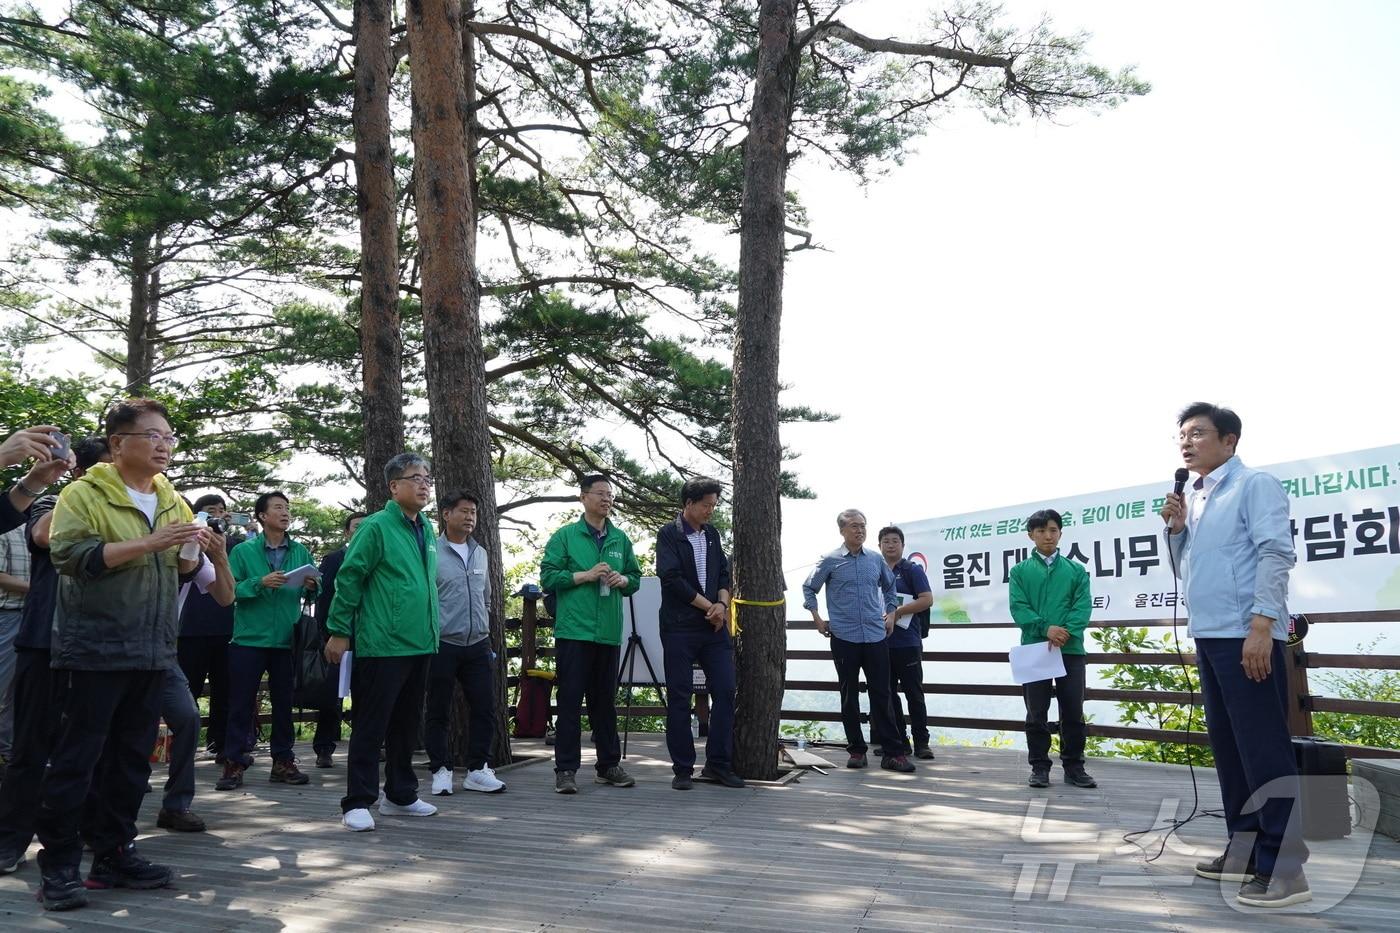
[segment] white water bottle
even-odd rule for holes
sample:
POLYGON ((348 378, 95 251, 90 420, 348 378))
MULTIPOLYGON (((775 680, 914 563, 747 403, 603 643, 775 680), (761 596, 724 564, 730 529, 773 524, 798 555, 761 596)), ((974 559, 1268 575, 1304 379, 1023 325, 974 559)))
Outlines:
POLYGON ((600 597, 606 597, 610 595, 610 588, 605 578, 600 578, 598 589, 600 597))
POLYGON ((700 730, 698 717, 692 713, 691 720, 691 733, 693 738, 699 738, 700 730))
MULTIPOLYGON (((200 556, 201 550, 198 539, 186 542, 180 549, 179 558, 185 561, 194 561, 200 556)), ((193 523, 200 528, 207 527, 208 514, 201 511, 195 517, 193 523)))

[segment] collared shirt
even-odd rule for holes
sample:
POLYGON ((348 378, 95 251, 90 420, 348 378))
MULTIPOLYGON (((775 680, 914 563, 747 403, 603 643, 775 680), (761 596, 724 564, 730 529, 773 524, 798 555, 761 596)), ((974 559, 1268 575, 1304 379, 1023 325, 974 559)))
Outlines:
MULTIPOLYGON (((31 575, 30 557, 25 537, 25 526, 20 526, 0 536, 0 571, 29 582, 31 575)), ((17 611, 23 608, 25 601, 25 595, 0 589, 0 610, 17 611)))
POLYGON ((421 514, 415 514, 414 518, 410 520, 406 515, 401 516, 405 522, 414 533, 420 548, 420 552, 426 554, 426 539, 421 514))
POLYGON ((885 641, 884 615, 898 606, 893 574, 880 553, 863 547, 857 552, 851 552, 844 546, 824 555, 803 585, 804 605, 809 611, 817 608, 816 593, 825 586, 828 617, 832 636, 848 642, 871 643, 885 641))
POLYGON ((1281 640, 1287 638, 1287 577, 1296 560, 1290 523, 1288 496, 1279 480, 1268 473, 1247 468, 1236 456, 1202 479, 1187 504, 1188 525, 1179 535, 1163 530, 1182 584, 1183 599, 1188 609, 1188 633, 1195 638, 1243 638, 1249 631, 1252 617, 1257 614, 1273 620, 1272 638, 1281 640))
POLYGON ((1059 558, 1059 550, 1057 549, 1049 555, 1042 555, 1037 549, 1035 552, 1048 567, 1054 564, 1054 562, 1059 558))
POLYGON ((708 543, 703 525, 697 530, 692 528, 682 515, 678 520, 685 535, 693 550, 700 592, 706 592, 708 581, 708 543))
POLYGON ((269 566, 273 571, 281 572, 289 549, 288 539, 284 537, 281 545, 273 546, 266 543, 266 538, 264 538, 265 555, 269 566))

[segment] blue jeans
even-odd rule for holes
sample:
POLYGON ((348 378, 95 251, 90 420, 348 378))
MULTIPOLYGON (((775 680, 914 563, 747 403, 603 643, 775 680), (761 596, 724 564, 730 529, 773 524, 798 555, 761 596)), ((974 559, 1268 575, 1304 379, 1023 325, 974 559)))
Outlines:
POLYGON ((1213 752, 1231 846, 1252 844, 1257 871, 1263 875, 1297 876, 1309 852, 1301 836, 1301 807, 1295 805, 1298 795, 1296 764, 1286 717, 1288 694, 1282 641, 1274 640, 1270 676, 1261 683, 1248 679, 1241 664, 1243 638, 1197 638, 1196 650, 1210 746, 1213 752), (1252 795, 1270 784, 1270 798, 1261 806, 1245 812, 1252 795))
POLYGON ((706 746, 706 763, 727 770, 732 768, 732 738, 735 712, 736 680, 732 641, 726 627, 716 631, 708 628, 704 630, 662 630, 663 660, 667 702, 666 733, 667 745, 675 774, 692 774, 697 755, 690 727, 693 686, 692 665, 698 661, 705 675, 711 702, 709 730, 706 746))

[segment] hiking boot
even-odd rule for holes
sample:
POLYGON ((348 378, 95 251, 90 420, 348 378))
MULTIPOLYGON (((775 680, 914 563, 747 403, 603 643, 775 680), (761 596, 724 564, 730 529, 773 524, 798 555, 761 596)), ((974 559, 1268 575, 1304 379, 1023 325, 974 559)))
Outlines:
POLYGON ((914 753, 916 758, 922 760, 935 760, 935 755, 929 746, 925 745, 916 748, 914 753))
POLYGON ((1211 880, 1247 883, 1255 878, 1255 866, 1252 852, 1242 870, 1239 858, 1230 860, 1227 866, 1227 854, 1223 854, 1211 860, 1197 863, 1194 870, 1196 875, 1211 880))
POLYGON ((1034 768, 1027 782, 1030 787, 1041 788, 1045 788, 1049 786, 1049 770, 1044 768, 1034 768))
POLYGON ((1094 788, 1098 786, 1096 780, 1081 768, 1066 771, 1065 778, 1065 782, 1074 786, 1082 788, 1094 788))
POLYGON ((731 788, 742 788, 746 786, 744 780, 729 768, 707 763, 702 769, 701 776, 731 788))
POLYGON ((234 762, 225 762, 223 773, 220 779, 216 783, 214 788, 218 791, 231 791, 243 786, 243 779, 244 767, 234 762))
POLYGON ((863 753, 853 753, 849 755, 846 767, 853 769, 859 769, 867 767, 868 763, 867 754, 863 753))
POLYGON ((575 779, 575 773, 573 770, 556 772, 555 792, 561 794, 576 794, 578 790, 575 779))
POLYGON ((158 813, 157 822, 157 827, 180 832, 201 832, 206 830, 206 825, 202 819, 188 810, 171 810, 162 808, 158 813))
POLYGON ((46 852, 40 851, 38 861, 41 874, 41 880, 38 897, 46 911, 61 911, 84 907, 87 902, 87 895, 78 866, 53 866, 46 864, 46 852))
POLYGON ((692 775, 689 773, 679 773, 674 776, 671 785, 673 789, 678 790, 687 791, 693 789, 694 784, 692 775))
POLYGON ((598 784, 606 784, 619 787, 633 787, 636 781, 619 765, 614 765, 601 772, 595 774, 594 782, 598 784))
POLYGON ((299 770, 295 759, 290 759, 283 761, 274 761, 269 778, 269 782, 282 783, 290 785, 304 785, 310 782, 309 776, 299 770))
POLYGON ((1253 879, 1242 886, 1236 898, 1238 902, 1248 906, 1266 908, 1277 908, 1310 901, 1312 896, 1308 883, 1302 872, 1291 878, 1272 877, 1268 875, 1256 874, 1253 879))
POLYGON ((122 887, 141 890, 164 887, 172 882, 173 874, 168 867, 150 862, 137 854, 134 842, 130 842, 125 845, 95 857, 88 875, 86 887, 100 889, 122 887))
POLYGON ((912 773, 916 771, 916 767, 913 763, 909 761, 905 754, 884 756, 881 761, 881 765, 882 769, 889 770, 901 773, 912 773))
POLYGON ((315 759, 315 765, 317 768, 326 769, 333 767, 333 753, 329 752, 317 752, 315 759))

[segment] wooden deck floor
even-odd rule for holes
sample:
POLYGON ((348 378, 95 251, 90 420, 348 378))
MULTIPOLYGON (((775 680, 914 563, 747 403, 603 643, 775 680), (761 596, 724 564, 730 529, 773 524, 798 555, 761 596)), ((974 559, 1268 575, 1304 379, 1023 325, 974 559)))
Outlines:
MULTIPOLYGON (((195 808, 212 827, 206 834, 180 835, 153 829, 158 795, 149 798, 141 821, 143 854, 176 868, 177 886, 156 892, 93 892, 86 910, 46 915, 33 898, 38 873, 33 861, 0 881, 0 929, 296 930, 781 930, 786 931, 1087 930, 1395 929, 1400 912, 1400 844, 1381 836, 1315 844, 1308 871, 1317 898, 1310 913, 1241 913, 1219 887, 1189 874, 1194 859, 1215 854, 1224 837, 1221 821, 1203 817, 1182 834, 1199 852, 1175 846, 1151 866, 1137 852, 1119 852, 1122 834, 1155 821, 1164 800, 1192 804, 1187 769, 1111 759, 1090 762, 1101 787, 1085 791, 1058 784, 1043 792, 1025 788, 1022 752, 949 746, 912 776, 840 769, 786 786, 733 790, 700 784, 690 793, 673 792, 663 745, 650 737, 632 742, 628 766, 640 781, 633 790, 583 784, 577 797, 555 796, 547 760, 502 772, 509 793, 436 798, 441 813, 430 819, 380 817, 374 833, 350 834, 337 825, 345 769, 318 771, 303 789, 266 784, 264 757, 241 794, 215 794, 213 763, 201 764, 195 808), (1026 860, 1050 863, 1023 876, 1026 860)), ((1197 772, 1203 806, 1219 805, 1213 772, 1197 772)))

